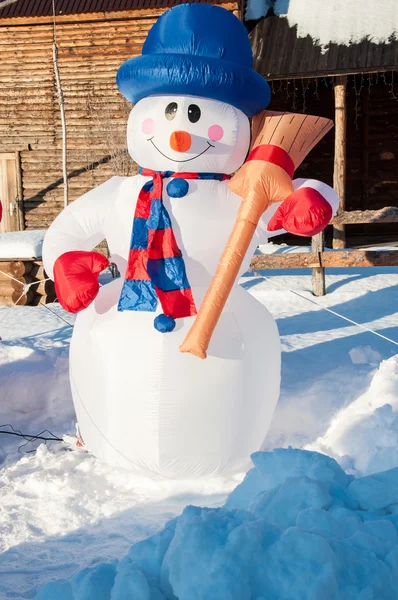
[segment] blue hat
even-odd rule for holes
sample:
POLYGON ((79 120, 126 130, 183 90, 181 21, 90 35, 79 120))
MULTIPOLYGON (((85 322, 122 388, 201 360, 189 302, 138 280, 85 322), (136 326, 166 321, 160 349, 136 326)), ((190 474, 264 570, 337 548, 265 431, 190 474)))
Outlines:
POLYGON ((155 94, 165 95, 172 94, 200 96, 225 102, 236 107, 250 117, 265 109, 270 102, 270 88, 264 78, 252 69, 253 59, 249 40, 245 27, 232 13, 223 8, 207 4, 191 3, 176 6, 164 13, 152 27, 143 46, 142 55, 128 60, 119 68, 116 81, 120 91, 131 102, 136 103, 143 98, 155 94))

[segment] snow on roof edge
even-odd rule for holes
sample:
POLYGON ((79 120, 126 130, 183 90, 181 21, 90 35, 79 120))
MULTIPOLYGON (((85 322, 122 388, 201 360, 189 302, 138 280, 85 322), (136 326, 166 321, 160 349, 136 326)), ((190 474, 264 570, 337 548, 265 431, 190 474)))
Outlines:
POLYGON ((248 0, 245 13, 245 20, 256 20, 266 16, 271 7, 277 16, 287 18, 290 27, 297 26, 297 36, 302 38, 308 35, 324 48, 331 43, 342 45, 350 45, 368 39, 374 43, 388 43, 397 36, 398 28, 398 0, 379 0, 376 4, 371 0, 329 0, 278 0, 248 0))

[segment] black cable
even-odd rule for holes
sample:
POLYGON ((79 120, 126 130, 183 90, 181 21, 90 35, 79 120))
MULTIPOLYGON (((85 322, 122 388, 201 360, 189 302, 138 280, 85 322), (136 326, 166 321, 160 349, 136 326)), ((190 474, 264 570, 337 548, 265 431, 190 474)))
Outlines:
POLYGON ((50 438, 49 437, 45 437, 38 435, 21 434, 19 433, 7 431, 0 431, 0 434, 5 434, 12 435, 20 437, 23 437, 24 439, 28 439, 28 441, 36 440, 55 441, 63 441, 62 439, 55 436, 50 438))
POLYGON ((46 442, 49 441, 56 441, 63 442, 64 440, 56 436, 50 431, 47 429, 44 430, 37 435, 23 434, 20 430, 16 430, 11 424, 4 424, 0 426, 0 430, 0 434, 13 435, 17 437, 21 437, 26 440, 26 443, 19 446, 18 451, 19 453, 23 447, 32 442, 36 440, 42 440, 46 442), (12 429, 12 431, 5 431, 1 430, 1 428, 8 427, 12 429), (41 434, 47 433, 53 437, 45 437, 41 434))

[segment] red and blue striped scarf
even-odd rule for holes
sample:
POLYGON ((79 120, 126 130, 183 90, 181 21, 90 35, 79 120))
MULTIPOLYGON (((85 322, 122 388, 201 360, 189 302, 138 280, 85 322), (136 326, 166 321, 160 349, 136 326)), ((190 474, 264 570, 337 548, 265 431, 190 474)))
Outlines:
POLYGON ((175 173, 170 171, 160 172, 141 168, 140 173, 145 176, 151 176, 152 180, 145 183, 139 194, 134 217, 127 269, 118 306, 118 311, 156 311, 158 299, 164 312, 154 320, 154 327, 162 332, 172 331, 175 326, 175 319, 194 316, 197 312, 191 288, 187 276, 184 260, 175 238, 170 217, 163 203, 163 179, 172 177, 173 185, 168 184, 167 191, 171 197, 182 197, 188 192, 188 179, 226 180, 231 176, 214 173, 175 173))

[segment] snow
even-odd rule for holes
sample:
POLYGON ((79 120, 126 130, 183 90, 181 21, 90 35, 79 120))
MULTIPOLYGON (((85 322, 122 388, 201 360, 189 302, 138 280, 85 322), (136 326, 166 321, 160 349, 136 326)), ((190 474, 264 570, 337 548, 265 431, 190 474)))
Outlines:
POLYGON ((380 475, 354 479, 347 476, 334 460, 320 454, 301 450, 281 449, 268 453, 255 453, 254 468, 221 509, 187 506, 180 517, 171 521, 157 534, 132 546, 122 560, 99 564, 75 574, 69 582, 48 583, 37 596, 37 600, 51 600, 55 597, 84 600, 99 598, 117 600, 132 598, 139 600, 163 599, 250 600, 254 598, 270 598, 292 600, 394 598, 398 573, 398 519, 391 507, 398 499, 398 468, 380 475), (258 486, 252 486, 253 476, 257 477, 258 486))
MULTIPOLYGON (((247 598, 341 599, 394 598, 389 586, 393 575, 397 578, 398 556, 396 527, 398 518, 397 477, 398 356, 396 346, 321 309, 326 306, 398 342, 398 267, 327 270, 328 295, 312 303, 310 270, 269 271, 245 276, 240 284, 264 303, 278 321, 283 351, 282 393, 263 451, 253 456, 254 468, 239 486, 245 474, 232 478, 175 482, 140 479, 102 464, 83 450, 73 450, 62 444, 32 442, 17 450, 26 440, 0 434, 0 599, 55 598, 73 600, 145 598, 152 600, 170 597, 170 585, 180 599, 247 598), (289 289, 299 292, 304 298, 291 294, 289 289)), ((68 382, 68 352, 73 316, 54 306, 0 308, 0 424, 10 424, 21 431, 36 434, 47 429, 58 436, 74 433, 74 414, 68 382)), ((290 251, 290 247, 267 246, 261 252, 290 251)))
MULTIPOLYGON (((308 447, 334 456, 342 462, 344 457, 350 457, 351 467, 358 473, 371 474, 381 470, 386 470, 398 465, 398 357, 394 356, 388 360, 383 361, 377 369, 367 390, 348 406, 337 412, 325 434, 308 447)), ((350 352, 351 358, 355 356, 354 364, 364 364, 375 365, 379 354, 367 346, 363 348, 355 348, 350 352)))
POLYGON ((265 16, 273 4, 275 14, 288 18, 289 26, 297 26, 297 37, 305 37, 309 35, 320 45, 325 48, 330 42, 346 45, 360 42, 367 38, 374 43, 386 43, 398 30, 398 3, 394 0, 380 0, 376 3, 372 0, 275 0, 248 0, 245 19, 258 19, 265 16))
POLYGON ((4 233, 0 234, 0 259, 17 258, 41 258, 43 242, 46 230, 29 230, 25 231, 4 233))

